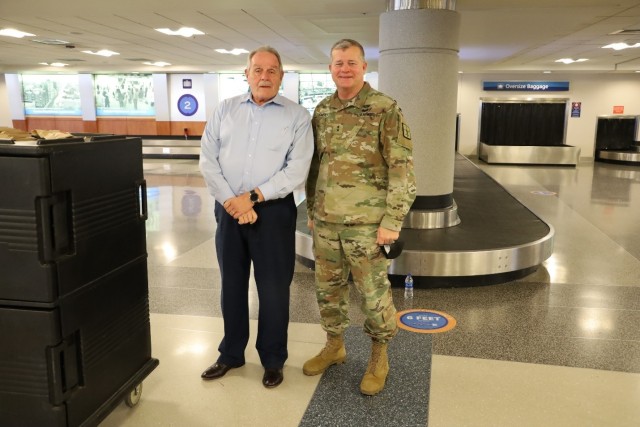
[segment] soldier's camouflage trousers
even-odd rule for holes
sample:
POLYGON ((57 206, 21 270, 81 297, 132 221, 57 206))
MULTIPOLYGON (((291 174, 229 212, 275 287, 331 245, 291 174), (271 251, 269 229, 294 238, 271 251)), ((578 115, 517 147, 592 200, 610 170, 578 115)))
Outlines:
POLYGON ((350 271, 356 287, 362 296, 361 310, 366 316, 364 327, 365 332, 377 341, 386 342, 397 333, 396 320, 396 310, 393 302, 390 283, 387 276, 389 263, 376 243, 377 224, 347 225, 323 222, 315 220, 314 224, 313 239, 314 246, 317 299, 320 310, 322 327, 327 332, 333 334, 341 334, 349 325, 348 309, 349 305, 349 287, 348 280, 350 271))

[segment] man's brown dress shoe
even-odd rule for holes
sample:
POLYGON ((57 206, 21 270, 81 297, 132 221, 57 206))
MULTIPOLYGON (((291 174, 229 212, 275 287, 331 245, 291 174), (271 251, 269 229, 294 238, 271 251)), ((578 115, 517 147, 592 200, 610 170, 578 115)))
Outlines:
POLYGON ((283 382, 283 372, 282 368, 278 368, 274 369, 266 369, 262 381, 263 385, 268 388, 272 388, 276 387, 283 382))
POLYGON ((231 366, 221 363, 217 362, 208 368, 201 374, 201 378, 206 380, 210 380, 217 379, 222 377, 231 369, 239 367, 243 365, 235 366, 231 366))

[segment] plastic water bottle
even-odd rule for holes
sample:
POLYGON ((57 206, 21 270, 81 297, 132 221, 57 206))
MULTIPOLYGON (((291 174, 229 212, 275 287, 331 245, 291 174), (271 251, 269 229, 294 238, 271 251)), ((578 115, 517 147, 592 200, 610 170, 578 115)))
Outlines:
POLYGON ((413 298, 414 290, 414 282, 411 273, 410 273, 406 276, 405 281, 405 287, 404 298, 407 299, 411 299, 413 298))

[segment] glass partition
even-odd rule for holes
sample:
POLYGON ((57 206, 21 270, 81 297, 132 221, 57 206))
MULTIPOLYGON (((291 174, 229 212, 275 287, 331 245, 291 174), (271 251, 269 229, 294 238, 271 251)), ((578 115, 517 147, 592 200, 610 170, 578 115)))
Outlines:
POLYGON ((321 100, 335 92, 336 88, 331 76, 329 73, 299 73, 299 103, 309 111, 312 113, 316 106, 321 100))

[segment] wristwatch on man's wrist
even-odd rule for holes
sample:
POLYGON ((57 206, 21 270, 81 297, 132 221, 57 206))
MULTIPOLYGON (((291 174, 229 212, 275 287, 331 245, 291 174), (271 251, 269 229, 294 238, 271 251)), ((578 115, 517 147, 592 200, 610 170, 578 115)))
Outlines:
POLYGON ((254 190, 250 190, 250 201, 255 204, 260 202, 258 193, 254 190))

